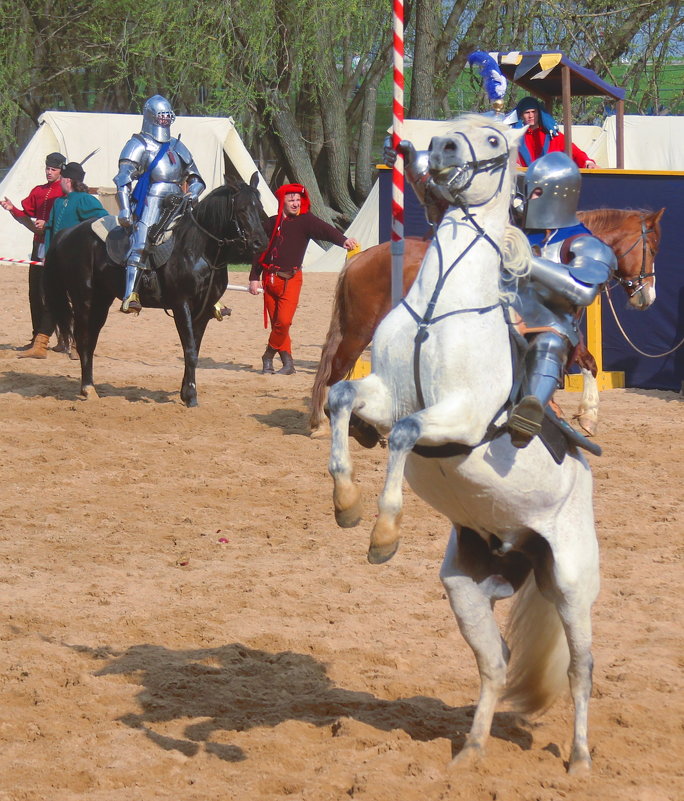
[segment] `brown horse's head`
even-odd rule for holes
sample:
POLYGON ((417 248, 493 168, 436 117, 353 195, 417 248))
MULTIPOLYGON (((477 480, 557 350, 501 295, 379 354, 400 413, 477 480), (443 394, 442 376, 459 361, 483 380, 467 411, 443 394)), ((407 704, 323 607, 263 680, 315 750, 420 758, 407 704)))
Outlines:
POLYGON ((641 310, 649 307, 656 300, 655 277, 655 258, 660 245, 661 235, 660 220, 666 208, 662 208, 657 212, 642 210, 603 209, 577 213, 580 220, 599 238, 614 250, 618 263, 617 271, 614 277, 623 287, 627 293, 630 307, 641 310))

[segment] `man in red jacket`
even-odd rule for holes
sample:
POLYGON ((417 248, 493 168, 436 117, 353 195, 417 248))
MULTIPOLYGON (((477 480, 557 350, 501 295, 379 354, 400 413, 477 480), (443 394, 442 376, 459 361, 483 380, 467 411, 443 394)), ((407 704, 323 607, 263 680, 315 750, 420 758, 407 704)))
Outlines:
MULTIPOLYGON (((564 134, 559 132, 556 124, 552 117, 546 112, 540 102, 532 97, 525 97, 516 105, 517 121, 512 127, 519 128, 529 126, 518 149, 518 166, 529 167, 531 163, 549 152, 564 152, 565 148, 564 134)), ((579 168, 593 169, 597 167, 596 162, 573 143, 571 157, 579 168)))
MULTIPOLYGON (((0 206, 11 213, 16 220, 30 229, 34 234, 31 262, 44 259, 44 227, 55 201, 64 195, 60 181, 62 168, 66 161, 64 155, 55 152, 48 155, 45 162, 46 183, 34 187, 27 198, 22 201, 21 208, 16 207, 7 197, 0 201, 0 206)), ((54 320, 46 305, 43 287, 43 266, 31 264, 29 268, 29 300, 32 325, 32 342, 23 348, 19 358, 46 358, 49 339, 55 329, 54 320)))
POLYGON ((306 249, 311 239, 327 241, 350 250, 358 247, 358 243, 310 212, 310 201, 305 186, 295 183, 282 186, 276 190, 275 194, 279 202, 278 214, 269 219, 266 231, 270 238, 268 248, 254 261, 249 278, 249 292, 256 295, 263 286, 265 326, 267 314, 271 324, 271 331, 266 350, 262 357, 263 373, 274 373, 273 358, 278 352, 284 365, 278 372, 287 375, 295 373, 289 331, 297 307, 302 285, 302 263, 306 249))

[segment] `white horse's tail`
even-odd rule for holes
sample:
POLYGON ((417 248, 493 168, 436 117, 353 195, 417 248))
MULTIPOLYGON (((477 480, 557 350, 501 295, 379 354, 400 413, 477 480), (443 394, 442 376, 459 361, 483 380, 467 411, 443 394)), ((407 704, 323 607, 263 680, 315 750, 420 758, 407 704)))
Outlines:
POLYGON ((511 654, 507 675, 507 687, 504 698, 515 710, 523 714, 541 713, 550 707, 559 695, 563 694, 569 687, 567 672, 569 665, 569 652, 565 632, 555 606, 540 594, 532 571, 514 599, 507 627, 506 638, 511 654))

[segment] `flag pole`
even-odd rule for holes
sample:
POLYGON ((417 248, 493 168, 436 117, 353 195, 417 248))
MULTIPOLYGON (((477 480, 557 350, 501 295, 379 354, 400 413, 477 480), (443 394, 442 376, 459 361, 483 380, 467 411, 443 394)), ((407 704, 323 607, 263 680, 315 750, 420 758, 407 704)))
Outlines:
POLYGON ((393 0, 393 122, 392 145, 397 154, 392 173, 392 217, 391 240, 391 295, 393 308, 401 301, 403 294, 404 225, 404 158, 398 151, 398 145, 402 138, 404 115, 404 13, 403 0, 393 0))

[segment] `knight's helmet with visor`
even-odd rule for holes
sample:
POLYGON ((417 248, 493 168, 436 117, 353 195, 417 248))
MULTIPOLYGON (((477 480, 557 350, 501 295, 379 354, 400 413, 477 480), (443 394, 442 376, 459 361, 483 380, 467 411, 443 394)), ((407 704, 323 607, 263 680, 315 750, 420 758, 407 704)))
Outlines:
POLYGON ((553 152, 543 156, 532 163, 523 178, 523 190, 524 206, 523 227, 527 229, 553 229, 567 227, 580 224, 576 215, 581 185, 581 177, 578 167, 565 153, 553 152))
POLYGON ((158 142, 162 143, 170 140, 170 128, 176 117, 169 101, 161 95, 156 95, 149 98, 145 103, 143 109, 143 114, 142 133, 150 136, 158 142))

